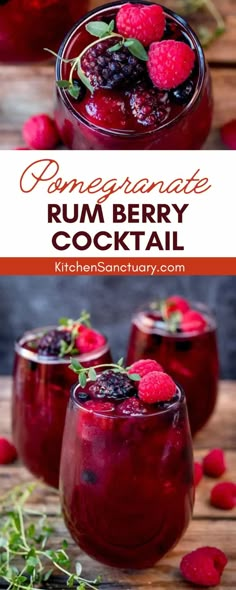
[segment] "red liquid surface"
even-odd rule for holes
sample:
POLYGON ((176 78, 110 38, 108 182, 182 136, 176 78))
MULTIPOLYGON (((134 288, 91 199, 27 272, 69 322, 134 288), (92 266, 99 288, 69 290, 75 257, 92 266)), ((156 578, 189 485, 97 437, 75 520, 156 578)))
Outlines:
MULTIPOLYGON (((212 102, 209 75, 204 64, 204 57, 200 63, 196 57, 195 72, 193 76, 196 87, 194 104, 188 106, 178 105, 171 100, 167 93, 163 92, 161 100, 166 112, 166 117, 160 127, 141 125, 133 115, 130 106, 130 93, 126 91, 96 90, 94 97, 102 93, 110 97, 111 102, 106 115, 96 122, 90 115, 94 113, 93 100, 88 108, 88 98, 91 93, 87 90, 82 100, 78 101, 73 99, 63 90, 57 90, 57 102, 55 112, 57 124, 64 142, 68 147, 75 149, 199 149, 204 142, 209 132, 212 113, 212 102), (198 84, 201 88, 198 97, 196 96, 198 84)), ((63 57, 67 59, 78 56, 85 47, 95 39, 86 31, 85 27, 88 22, 96 20, 103 20, 108 22, 115 17, 119 6, 115 3, 113 7, 100 9, 84 19, 76 28, 61 50, 63 57)), ((189 28, 184 29, 173 16, 168 15, 169 22, 174 28, 174 39, 188 41, 189 28)), ((65 79, 69 77, 70 65, 58 63, 57 74, 59 79, 65 79)), ((195 42, 197 56, 197 39, 195 42)))
POLYGON ((60 487, 63 512, 66 524, 77 544, 90 555, 102 562, 112 566, 142 568, 150 567, 178 542, 188 524, 192 514, 193 498, 192 449, 185 403, 181 399, 164 411, 139 415, 119 416, 117 408, 113 415, 102 415, 85 409, 71 400, 68 410, 64 435, 60 476, 60 487))
MULTIPOLYGON (((63 432, 66 412, 71 386, 77 381, 77 377, 69 367, 70 362, 64 363, 46 364, 43 358, 37 362, 26 359, 20 353, 15 353, 12 412, 12 424, 14 441, 19 455, 28 469, 37 477, 42 479, 51 486, 58 488, 60 458, 63 432)), ((100 355, 94 355, 94 359, 87 362, 83 361, 84 366, 88 366, 111 361, 109 349, 100 355)))
POLYGON ((88 7, 88 0, 5 0, 5 2, 0 2, 0 61, 7 62, 32 62, 47 59, 51 56, 43 50, 44 46, 57 51, 64 36, 68 30, 86 11, 88 7))
POLYGON ((218 359, 216 335, 216 328, 209 326, 203 333, 185 334, 168 334, 155 327, 155 318, 150 328, 142 324, 146 314, 141 314, 133 319, 127 354, 127 365, 142 358, 151 358, 157 360, 174 380, 183 387, 186 397, 191 431, 193 435, 203 427, 213 412, 215 406, 217 395, 218 369, 218 359))

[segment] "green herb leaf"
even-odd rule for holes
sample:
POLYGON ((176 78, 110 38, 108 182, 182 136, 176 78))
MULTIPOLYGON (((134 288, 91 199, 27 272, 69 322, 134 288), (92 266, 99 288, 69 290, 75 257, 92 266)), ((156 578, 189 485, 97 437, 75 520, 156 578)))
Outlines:
POLYGON ((143 61, 147 61, 148 59, 148 55, 146 50, 142 44, 141 42, 136 39, 128 39, 124 42, 124 46, 125 46, 129 49, 130 53, 139 59, 143 61))
POLYGON ((119 42, 117 43, 113 46, 108 49, 108 50, 110 53, 120 50, 123 44, 122 42, 119 42))
POLYGON ((128 375, 128 376, 131 380, 136 381, 140 381, 141 377, 140 375, 133 373, 129 374, 128 375))
POLYGON ((70 85, 70 84, 69 80, 57 80, 56 83, 59 88, 63 88, 65 89, 69 87, 70 85))
POLYGON ((114 31, 115 27, 115 21, 116 20, 112 19, 109 24, 108 27, 110 33, 112 33, 114 31))
POLYGON ((90 367, 88 371, 88 376, 91 381, 96 381, 97 377, 97 375, 95 369, 92 367, 90 367))
POLYGON ((70 361, 71 359, 71 365, 68 367, 71 369, 76 373, 81 372, 79 371, 83 370, 83 366, 81 364, 77 359, 72 359, 71 357, 70 361))
POLYGON ((101 38, 106 35, 109 35, 110 31, 109 26, 106 22, 100 21, 92 21, 85 26, 86 30, 92 35, 96 37, 101 38))
POLYGON ((83 373, 80 373, 79 376, 79 382, 81 387, 84 388, 86 386, 87 380, 86 375, 83 371, 83 373))
POLYGON ((89 91, 93 94, 94 90, 95 90, 93 86, 91 85, 89 80, 85 75, 81 68, 80 64, 78 64, 77 68, 77 72, 79 77, 83 84, 87 87, 89 91))
POLYGON ((71 85, 68 87, 68 91, 69 93, 74 99, 78 99, 81 91, 79 87, 77 86, 71 85))

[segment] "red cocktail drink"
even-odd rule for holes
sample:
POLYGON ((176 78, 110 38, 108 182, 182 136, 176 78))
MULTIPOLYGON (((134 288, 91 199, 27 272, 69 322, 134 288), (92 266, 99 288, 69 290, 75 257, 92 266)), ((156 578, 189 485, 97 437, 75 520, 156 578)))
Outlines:
MULTIPOLYGON (((65 87, 57 88, 57 100, 55 114, 58 128, 65 144, 72 149, 137 149, 141 150, 200 149, 206 139, 210 129, 212 114, 212 102, 210 80, 202 49, 195 34, 183 19, 165 8, 164 10, 166 26, 162 40, 180 41, 191 47, 195 55, 195 65, 190 77, 185 84, 169 91, 154 87, 148 77, 144 60, 128 66, 138 68, 137 81, 131 81, 120 87, 113 84, 113 80, 107 82, 113 87, 105 87, 104 80, 100 81, 100 69, 95 83, 103 85, 96 87, 93 93, 80 82, 75 68, 71 79, 76 87, 80 86, 80 98, 73 98, 65 87)), ((96 8, 80 20, 68 34, 60 49, 56 69, 57 82, 62 85, 62 80, 69 80, 71 65, 62 61, 74 58, 85 52, 86 48, 96 39, 86 29, 95 21, 108 23, 116 19, 119 10, 124 3, 117 2, 96 8)), ((81 65, 89 76, 89 66, 95 67, 104 57, 102 44, 107 43, 108 47, 105 53, 105 66, 113 70, 120 59, 122 76, 127 65, 124 61, 125 55, 121 56, 117 50, 116 60, 113 53, 113 63, 107 65, 111 42, 100 40, 99 47, 93 45, 93 53, 91 58, 91 52, 81 59, 81 65)), ((142 2, 135 4, 147 6, 152 3, 142 2)), ((94 81, 92 74, 89 79, 94 81)))
POLYGON ((112 395, 112 383, 108 395, 104 394, 103 386, 94 393, 94 383, 89 381, 83 390, 79 384, 72 389, 64 434, 60 478, 61 498, 65 522, 77 544, 90 555, 100 561, 112 566, 142 568, 150 567, 177 543, 187 526, 191 517, 193 502, 192 449, 184 393, 177 387, 173 401, 151 404, 140 402, 135 391, 127 393, 132 396, 124 399, 112 395))
MULTIPOLYGON (((38 343, 44 333, 48 331, 48 327, 27 332, 15 345, 15 355, 12 412, 14 441, 19 455, 28 469, 35 475, 54 487, 58 486, 60 456, 65 417, 70 389, 75 380, 73 372, 69 369, 70 361, 70 356, 60 357, 49 353, 43 354, 38 352, 38 343)), ((103 344, 96 349, 75 357, 84 364, 89 366, 101 362, 109 362, 111 358, 109 347, 105 337, 103 344)))
POLYGON ((38 61, 48 59, 49 54, 44 51, 44 47, 49 47, 55 51, 57 50, 67 30, 86 12, 88 5, 88 0, 0 0, 0 61, 9 63, 30 62, 38 61))
POLYGON ((127 355, 127 363, 129 364, 141 358, 149 358, 157 360, 172 377, 178 383, 183 387, 186 395, 191 430, 193 435, 203 427, 213 412, 217 398, 218 368, 218 358, 215 322, 207 309, 200 305, 193 306, 202 316, 205 320, 205 324, 183 324, 183 328, 177 326, 176 331, 171 331, 158 310, 152 309, 152 304, 137 312, 133 317, 127 355))

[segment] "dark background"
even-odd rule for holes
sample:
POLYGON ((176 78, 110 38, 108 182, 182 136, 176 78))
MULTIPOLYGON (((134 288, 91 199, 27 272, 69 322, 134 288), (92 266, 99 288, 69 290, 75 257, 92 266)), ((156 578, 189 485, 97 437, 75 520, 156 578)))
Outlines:
POLYGON ((115 361, 125 354, 131 316, 136 307, 154 297, 165 297, 171 294, 179 294, 191 299, 201 301, 209 305, 217 318, 221 369, 221 378, 236 379, 236 276, 218 277, 160 277, 95 277, 85 276, 79 277, 0 277, 0 374, 9 374, 12 369, 14 339, 21 335, 27 329, 56 323, 61 316, 78 317, 82 308, 91 312, 93 326, 105 333, 110 342, 115 361))

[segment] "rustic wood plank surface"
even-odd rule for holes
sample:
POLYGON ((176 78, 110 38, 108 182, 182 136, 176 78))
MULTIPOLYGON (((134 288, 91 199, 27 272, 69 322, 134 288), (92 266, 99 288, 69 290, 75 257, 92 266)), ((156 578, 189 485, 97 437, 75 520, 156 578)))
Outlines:
MULTIPOLYGON (((38 65, 14 66, 0 65, 0 149, 10 149, 23 144, 21 133, 22 124, 30 115, 40 112, 52 112, 53 108, 54 74, 52 63, 48 65, 36 64, 38 65)), ((232 118, 236 118, 236 0, 214 0, 225 20, 226 26, 226 31, 220 38, 213 42, 205 52, 210 65, 213 85, 215 107, 212 131, 203 149, 224 149, 219 134, 219 127, 232 118)), ((174 8, 177 0, 163 0, 163 4, 174 8)), ((101 0, 91 0, 89 6, 94 7, 101 4, 101 0)), ((205 12, 199 15, 201 19, 206 17, 205 12)))
MULTIPOLYGON (((33 497, 33 502, 39 509, 46 510, 55 530, 55 537, 52 541, 52 546, 65 537, 69 543, 69 553, 81 562, 84 575, 91 578, 101 575, 103 580, 99 590, 145 590, 149 588, 153 590, 187 590, 187 586, 180 577, 178 567, 182 556, 187 552, 201 545, 214 545, 226 552, 229 561, 218 590, 235 590, 236 584, 236 510, 230 511, 222 511, 215 509, 209 505, 209 493, 215 481, 209 478, 204 478, 197 489, 193 520, 183 538, 175 549, 164 558, 154 567, 145 571, 120 570, 106 567, 91 559, 77 548, 67 532, 60 516, 58 493, 52 489, 45 486, 38 486, 33 497)), ((235 428, 236 406, 236 382, 221 382, 220 387, 217 408, 213 417, 203 431, 196 436, 194 443, 194 454, 196 460, 200 460, 208 450, 216 446, 220 446, 225 449, 228 469, 222 479, 236 481, 236 432, 235 428)), ((32 475, 18 462, 10 466, 0 466, 0 494, 21 482, 32 481, 32 475)), ((11 377, 0 377, 0 435, 10 436, 10 411, 11 377)), ((54 576, 49 586, 53 590, 65 588, 65 583, 62 576, 54 576)))

